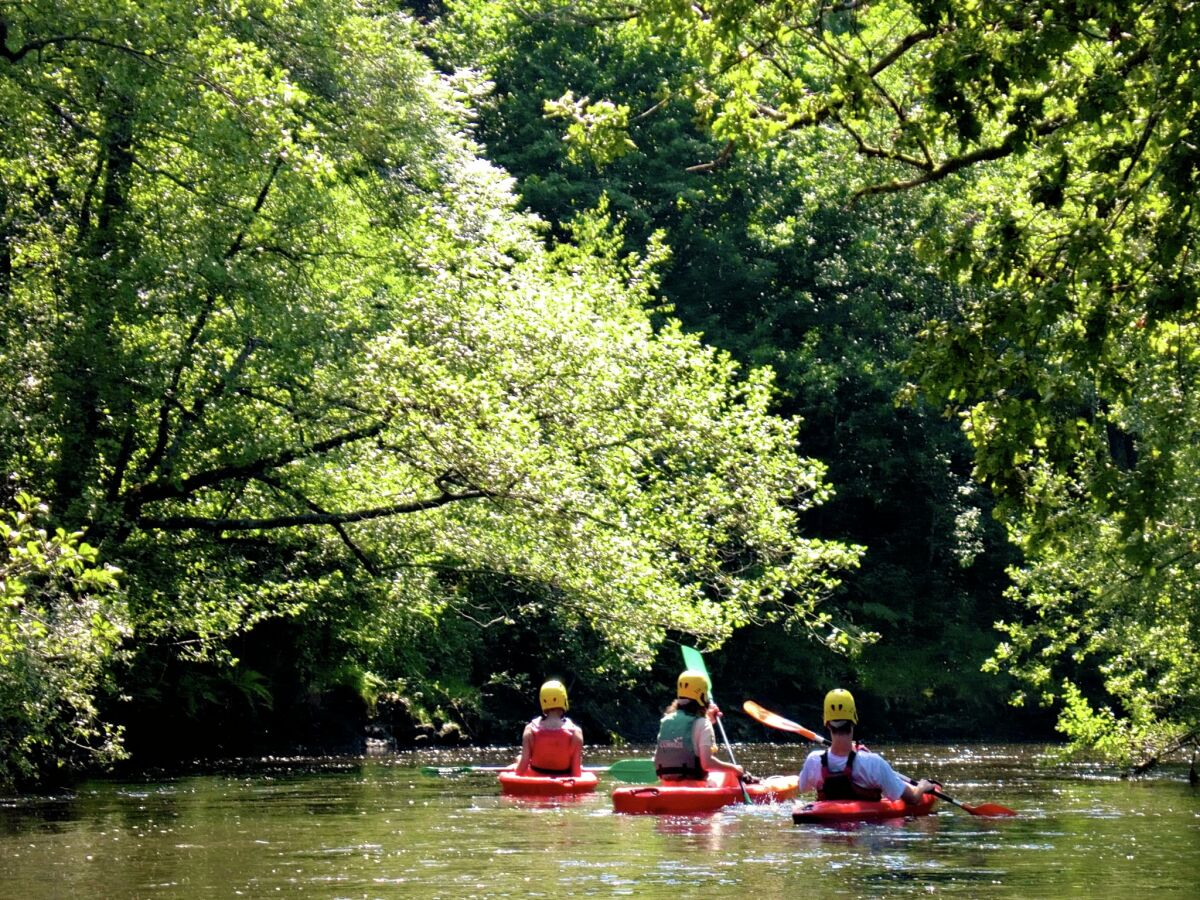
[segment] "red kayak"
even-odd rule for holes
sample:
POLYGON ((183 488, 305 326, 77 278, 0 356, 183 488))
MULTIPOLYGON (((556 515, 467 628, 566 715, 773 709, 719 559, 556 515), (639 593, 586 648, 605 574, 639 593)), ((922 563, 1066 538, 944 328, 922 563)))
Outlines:
MULTIPOLYGON (((716 770, 702 780, 675 780, 652 786, 629 786, 616 789, 612 795, 614 810, 621 813, 646 814, 692 814, 713 812, 725 806, 743 802, 743 792, 735 774, 716 770)), ((774 776, 745 786, 753 803, 770 803, 793 798, 797 790, 797 776, 774 776)))
POLYGON ((505 770, 498 773, 502 794, 510 796, 533 797, 545 797, 580 794, 595 792, 599 779, 595 772, 585 771, 579 776, 518 775, 514 770, 505 770))
POLYGON ((937 799, 932 793, 923 795, 917 804, 908 804, 902 800, 890 801, 840 800, 818 801, 795 805, 792 816, 794 824, 845 822, 874 822, 903 817, 929 815, 937 799))

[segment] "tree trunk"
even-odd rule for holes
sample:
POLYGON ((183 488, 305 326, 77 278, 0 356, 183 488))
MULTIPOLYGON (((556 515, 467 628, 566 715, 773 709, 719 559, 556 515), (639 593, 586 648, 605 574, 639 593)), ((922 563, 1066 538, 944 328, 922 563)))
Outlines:
POLYGON ((96 225, 80 237, 77 255, 79 262, 70 284, 67 328, 69 332, 56 364, 56 401, 61 412, 60 443, 52 500, 56 513, 71 524, 80 524, 88 515, 81 504, 89 482, 98 476, 102 461, 101 439, 112 429, 107 419, 127 406, 124 366, 112 327, 124 299, 135 291, 128 268, 135 236, 125 231, 132 177, 133 155, 133 104, 128 97, 115 97, 110 105, 101 150, 104 173, 99 207, 92 219, 96 225))

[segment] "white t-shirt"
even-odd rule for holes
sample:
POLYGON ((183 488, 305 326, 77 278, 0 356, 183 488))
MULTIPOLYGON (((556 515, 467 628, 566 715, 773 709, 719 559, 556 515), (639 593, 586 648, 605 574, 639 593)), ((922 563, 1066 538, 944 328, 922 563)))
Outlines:
MULTIPOLYGON (((853 783, 863 788, 870 789, 878 788, 887 800, 896 800, 902 798, 906 784, 882 757, 869 751, 856 751, 852 775, 853 783)), ((798 788, 800 792, 819 789, 823 784, 821 758, 823 751, 818 750, 810 753, 801 769, 798 788)), ((848 757, 835 755, 831 749, 828 754, 828 766, 831 773, 842 772, 848 757)))

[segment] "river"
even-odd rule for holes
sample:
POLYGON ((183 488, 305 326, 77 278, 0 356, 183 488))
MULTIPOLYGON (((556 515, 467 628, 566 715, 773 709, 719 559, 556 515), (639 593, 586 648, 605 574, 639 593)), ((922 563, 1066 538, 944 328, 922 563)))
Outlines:
MULTIPOLYGON (((424 765, 507 763, 511 750, 402 753, 361 759, 266 760, 233 764, 198 775, 88 780, 67 796, 0 799, 0 897, 21 900, 49 898, 205 898, 307 896, 324 898, 605 897, 879 897, 945 895, 968 897, 1099 897, 1146 892, 1158 897, 1200 897, 1200 794, 1187 781, 1186 766, 1168 766, 1150 777, 1131 781, 1100 765, 1057 761, 1046 748, 1014 745, 877 746, 905 775, 938 777, 958 801, 1003 804, 1020 812, 1016 819, 978 818, 945 803, 928 819, 837 828, 792 825, 789 806, 736 807, 698 818, 614 815, 605 782, 596 795, 559 804, 501 798, 493 775, 429 778, 418 771, 424 765)), ((806 749, 800 744, 735 746, 740 761, 757 774, 794 772, 806 749)), ((587 753, 591 765, 639 755, 628 748, 587 753)))

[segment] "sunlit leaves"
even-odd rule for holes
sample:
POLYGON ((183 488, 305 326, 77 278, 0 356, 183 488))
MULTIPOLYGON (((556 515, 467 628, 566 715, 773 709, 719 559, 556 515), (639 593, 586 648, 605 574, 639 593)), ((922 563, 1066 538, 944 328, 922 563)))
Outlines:
POLYGON ((569 92, 557 99, 549 99, 544 103, 547 117, 565 119, 569 122, 564 139, 569 147, 568 155, 575 163, 587 158, 599 166, 605 165, 637 147, 627 134, 630 112, 628 106, 607 101, 591 102, 588 97, 576 98, 569 92))
MULTIPOLYGON (((1035 565, 1045 565, 1049 593, 1063 532, 1121 533, 1092 555, 1071 557, 1075 583, 1062 582, 1064 595, 1099 592, 1110 585, 1108 552, 1136 571, 1145 556, 1172 559, 1179 550, 1171 536, 1190 528, 1190 481, 1176 464, 1195 442, 1195 413, 1178 402, 1195 384, 1190 339, 1164 352, 1159 324, 1189 329, 1195 324, 1197 287, 1195 201, 1200 169, 1192 133, 1200 94, 1195 58, 1200 12, 1194 4, 1163 0, 1135 6, 1120 3, 896 2, 833 11, 818 3, 688 5, 652 2, 639 9, 644 29, 685 42, 700 64, 694 77, 713 97, 714 126, 752 149, 765 136, 819 124, 838 129, 862 159, 860 195, 909 190, 971 173, 946 201, 957 227, 924 238, 925 250, 977 289, 959 315, 931 326, 911 369, 928 393, 960 417, 977 449, 977 474, 1006 500, 1005 513, 1035 565)), ((1115 642, 1088 657, 1121 715, 1141 729, 1142 690, 1123 674, 1123 653, 1115 642)), ((1050 650, 1025 673, 1038 683, 1062 649, 1056 634, 1076 628, 1057 612, 1040 617, 1050 650)), ((1132 593, 1122 594, 1129 627, 1115 630, 1133 645, 1133 633, 1154 633, 1155 622, 1132 593)), ((1161 720, 1165 732, 1195 733, 1197 715, 1186 703, 1161 720)), ((1180 588, 1164 595, 1184 618, 1195 616, 1195 595, 1180 588)), ((1190 683, 1187 656, 1176 657, 1181 682, 1190 683)), ((1083 722, 1081 702, 1072 701, 1072 722, 1083 722)))
MULTIPOLYGON (((55 500, 53 510, 126 568, 134 642, 169 641, 197 659, 224 657, 226 641, 276 615, 339 629, 348 643, 377 623, 391 641, 405 641, 422 616, 453 616, 468 579, 483 573, 525 584, 534 615, 538 597, 554 595, 557 628, 589 624, 624 668, 644 664, 667 628, 720 638, 738 623, 777 611, 807 618, 856 550, 802 538, 797 515, 826 496, 821 467, 795 456, 796 424, 773 416, 768 375, 744 371, 673 324, 651 327, 658 242, 641 258, 621 259, 621 234, 601 215, 580 221, 571 246, 547 249, 543 225, 517 209, 508 177, 481 157, 469 134, 479 80, 469 74, 439 76, 416 50, 420 26, 385 7, 342 0, 209 4, 112 2, 85 11, 32 2, 11 17, 0 84, 16 127, 3 129, 4 184, 12 213, 0 223, 8 252, 3 311, 21 340, 2 350, 0 379, 19 399, 0 422, 5 467, 55 500)), ((598 130, 615 132, 630 111, 589 104, 598 130)), ((237 681, 251 698, 261 693, 248 675, 237 681)))
POLYGON ((51 536, 42 526, 46 510, 26 494, 17 494, 13 508, 4 510, 0 525, 0 786, 35 783, 57 765, 103 762, 120 757, 119 732, 99 719, 94 697, 120 639, 126 633, 125 610, 116 590, 120 573, 114 566, 97 563, 97 549, 60 529, 51 536))

